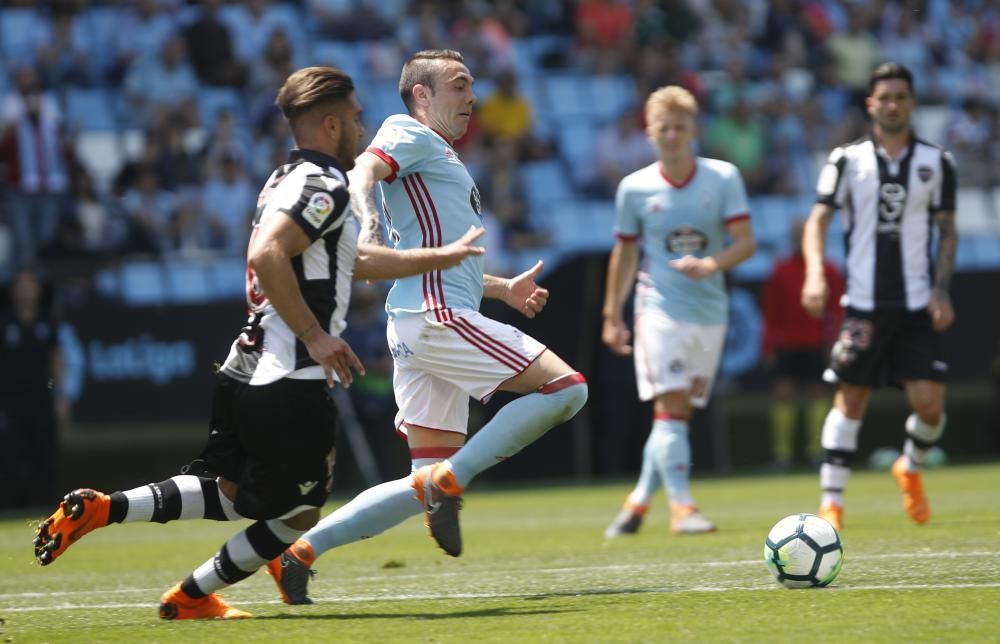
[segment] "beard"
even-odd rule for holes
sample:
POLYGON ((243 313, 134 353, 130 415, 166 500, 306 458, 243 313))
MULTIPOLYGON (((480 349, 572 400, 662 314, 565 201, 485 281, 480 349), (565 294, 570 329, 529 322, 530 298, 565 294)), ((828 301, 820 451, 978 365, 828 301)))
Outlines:
POLYGON ((909 123, 908 119, 901 119, 898 121, 890 121, 887 119, 880 119, 878 122, 880 128, 883 132, 891 134, 899 134, 909 128, 909 123))

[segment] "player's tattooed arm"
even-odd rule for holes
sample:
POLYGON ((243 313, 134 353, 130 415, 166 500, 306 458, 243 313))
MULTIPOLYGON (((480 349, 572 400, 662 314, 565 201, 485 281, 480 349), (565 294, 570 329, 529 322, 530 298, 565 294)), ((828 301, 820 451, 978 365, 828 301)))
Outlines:
POLYGON ((950 284, 954 269, 958 238, 954 210, 941 210, 936 213, 935 217, 939 230, 938 250, 935 268, 935 281, 928 307, 934 329, 942 332, 953 324, 955 316, 951 303, 949 292, 950 284))
POLYGON ((385 179, 391 175, 393 171, 391 167, 379 157, 368 152, 364 152, 356 159, 354 168, 348 172, 349 188, 352 205, 361 223, 361 230, 358 240, 359 245, 387 246, 383 233, 381 217, 376 206, 375 197, 375 186, 378 181, 385 179))
POLYGON ((361 221, 361 231, 358 240, 359 244, 367 244, 379 246, 386 246, 381 219, 376 207, 373 187, 370 183, 363 193, 352 185, 351 192, 356 211, 361 221))
POLYGON ((948 294, 951 280, 954 270, 958 239, 954 211, 946 210, 936 211, 935 217, 939 230, 939 236, 938 249, 935 268, 935 280, 934 289, 939 293, 948 294))

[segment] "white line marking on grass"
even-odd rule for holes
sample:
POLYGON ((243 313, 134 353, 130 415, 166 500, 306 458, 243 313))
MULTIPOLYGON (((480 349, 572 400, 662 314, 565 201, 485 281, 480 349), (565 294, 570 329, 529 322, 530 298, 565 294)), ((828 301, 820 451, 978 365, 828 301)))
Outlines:
MULTIPOLYGON (((761 559, 718 562, 676 562, 627 564, 531 569, 519 571, 471 571, 473 575, 501 574, 505 576, 519 572, 530 574, 598 573, 657 568, 688 568, 756 566, 761 564, 761 559)), ((543 597, 554 593, 499 593, 464 593, 416 595, 378 595, 343 597, 336 596, 314 597, 315 601, 340 603, 408 600, 435 600, 451 598, 484 599, 511 597, 543 597)), ((156 593, 162 590, 158 588, 118 588, 109 590, 33 592, 0 594, 0 599, 41 599, 55 597, 94 597, 117 594, 156 593)), ((945 559, 1000 556, 999 551, 978 551, 974 552, 935 552, 889 553, 850 556, 850 560, 912 559, 945 559)), ((980 583, 836 586, 830 590, 897 590, 985 588, 1000 587, 1000 582, 980 583)), ((42 610, 57 610, 121 608, 144 608, 155 604, 141 603, 128 603, 91 605, 64 603, 51 605, 0 609, 5 612, 28 612, 42 610)), ((470 571, 379 575, 353 577, 350 582, 381 582, 408 579, 427 579, 470 576, 470 571)), ((731 586, 698 586, 682 588, 643 589, 643 592, 665 593, 682 592, 718 592, 768 590, 772 588, 771 584, 751 587, 731 586)), ((257 604, 278 604, 278 600, 250 600, 257 604)))
MULTIPOLYGON (((568 595, 560 592, 548 592, 532 593, 502 592, 484 593, 411 594, 355 596, 333 596, 313 597, 316 604, 348 604, 393 601, 435 601, 465 599, 543 598, 568 595)), ((934 590, 1000 588, 1000 582, 984 583, 869 585, 847 586, 833 586, 816 592, 836 591, 841 592, 871 590, 934 590)), ((142 603, 88 604, 61 604, 3 609, 3 613, 20 613, 59 610, 152 609, 157 604, 147 602, 142 603)), ((662 588, 642 589, 641 593, 668 594, 689 592, 700 593, 744 592, 783 592, 788 590, 774 584, 756 586, 698 586, 686 588, 662 588)), ((245 597, 240 603, 247 605, 281 605, 281 600, 256 600, 245 597)), ((584 591, 571 595, 583 597, 592 594, 584 591)), ((628 589, 621 589, 621 594, 635 592, 628 589)), ((614 594, 616 591, 602 591, 602 594, 614 594)), ((95 596, 102 593, 94 592, 95 596)))

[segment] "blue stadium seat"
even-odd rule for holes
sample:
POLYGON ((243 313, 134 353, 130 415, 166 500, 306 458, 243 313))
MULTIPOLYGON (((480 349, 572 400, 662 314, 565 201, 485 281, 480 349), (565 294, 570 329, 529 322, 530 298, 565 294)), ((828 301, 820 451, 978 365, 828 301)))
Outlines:
POLYGON ((545 219, 552 234, 552 246, 563 253, 569 253, 610 249, 613 244, 613 236, 614 204, 609 201, 597 201, 578 200, 574 201, 555 202, 546 212, 545 219))
POLYGON ((312 43, 312 53, 311 58, 313 63, 338 67, 350 75, 358 85, 368 75, 362 46, 358 44, 326 39, 312 43))
POLYGON ((594 149, 594 125, 588 121, 581 119, 573 119, 562 122, 558 134, 558 143, 561 156, 569 165, 574 180, 580 180, 592 164, 594 149))
POLYGON ((539 70, 534 51, 529 40, 516 38, 511 41, 513 66, 514 70, 522 81, 533 80, 538 73, 539 70))
POLYGON ((79 18, 86 25, 86 29, 90 36, 90 41, 94 45, 88 53, 100 70, 112 62, 115 54, 115 47, 108 44, 117 42, 117 34, 121 24, 121 12, 118 6, 94 6, 89 8, 79 18))
POLYGON ((68 88, 65 93, 65 108, 68 122, 72 128, 83 130, 94 130, 101 131, 116 130, 118 126, 115 116, 115 110, 108 92, 102 89, 90 89, 68 88))
POLYGON ((529 204, 540 207, 544 209, 549 203, 573 198, 572 183, 558 160, 544 160, 524 163, 520 168, 520 176, 529 204))
POLYGON ((595 118, 601 121, 612 121, 627 109, 635 106, 636 102, 634 82, 631 77, 623 75, 609 75, 607 76, 594 76, 587 79, 585 87, 585 111, 595 118))
POLYGON ((213 299, 215 294, 205 265, 200 262, 178 259, 165 262, 164 269, 168 299, 173 302, 184 303, 204 302, 213 299))
POLYGON ((245 299, 246 272, 247 268, 244 258, 226 257, 228 258, 218 258, 207 264, 206 269, 214 297, 218 299, 245 299))
MULTIPOLYGON (((979 265, 982 270, 1000 270, 1000 236, 985 236, 977 238, 979 243, 979 265)), ((962 241, 959 242, 959 252, 961 252, 962 241)))
POLYGON ((555 119, 569 119, 586 113, 585 103, 587 102, 586 91, 586 82, 582 76, 575 74, 549 74, 540 79, 540 82, 548 111, 555 119))
POLYGON ((34 9, 7 8, 0 10, 0 51, 3 55, 4 64, 10 68, 23 64, 33 62, 35 58, 34 41, 36 21, 40 19, 39 13, 34 9))
POLYGON ((744 281, 760 281, 766 279, 773 268, 774 258, 766 249, 758 248, 757 252, 751 257, 733 268, 731 272, 734 278, 744 281))
POLYGON ((166 301, 167 292, 162 267, 158 262, 144 261, 127 262, 120 268, 121 292, 122 298, 127 304, 136 305, 159 305, 166 301))

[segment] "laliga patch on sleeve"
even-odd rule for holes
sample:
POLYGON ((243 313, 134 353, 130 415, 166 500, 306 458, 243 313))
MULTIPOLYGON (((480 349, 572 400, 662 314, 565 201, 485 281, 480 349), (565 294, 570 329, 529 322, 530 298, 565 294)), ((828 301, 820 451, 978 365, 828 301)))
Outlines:
POLYGON ((317 229, 321 227, 334 208, 334 199, 329 193, 323 192, 317 192, 312 195, 307 205, 303 210, 303 218, 317 229))

